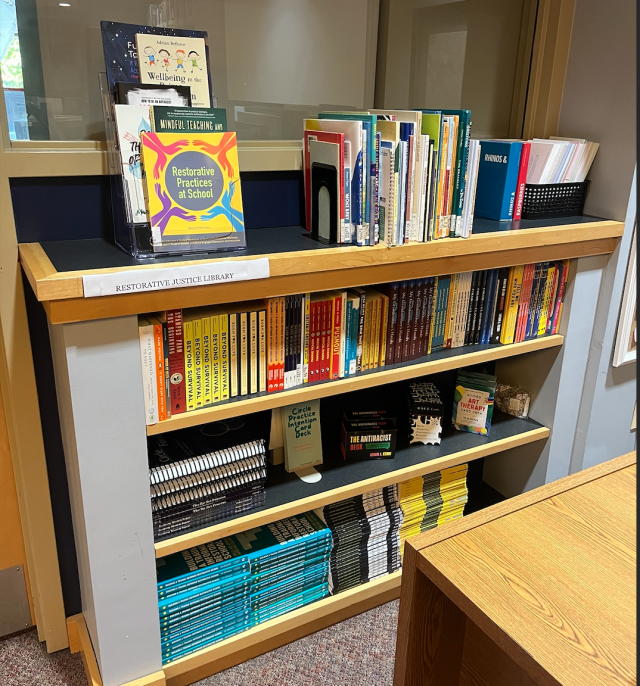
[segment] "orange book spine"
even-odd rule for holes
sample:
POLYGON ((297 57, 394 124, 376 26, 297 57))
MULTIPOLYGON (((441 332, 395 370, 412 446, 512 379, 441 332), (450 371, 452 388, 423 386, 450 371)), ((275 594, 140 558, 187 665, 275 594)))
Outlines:
POLYGON ((162 329, 162 324, 154 324, 154 344, 157 388, 158 402, 158 413, 159 421, 163 421, 167 419, 167 403, 165 379, 164 356, 163 336, 162 329))
POLYGON ((267 375, 267 391, 270 392, 277 390, 277 342, 276 344, 277 336, 276 317, 277 303, 277 299, 273 298, 268 300, 268 311, 267 315, 268 335, 267 343, 268 347, 267 356, 268 354, 267 375))

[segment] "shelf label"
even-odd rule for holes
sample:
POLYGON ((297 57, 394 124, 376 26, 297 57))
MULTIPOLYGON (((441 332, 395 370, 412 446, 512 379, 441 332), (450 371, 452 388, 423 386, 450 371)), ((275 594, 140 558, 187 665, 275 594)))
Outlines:
POLYGON ((130 270, 108 273, 83 275, 84 297, 94 297, 146 292, 186 287, 192 287, 266 278, 270 277, 269 258, 260 258, 255 260, 223 261, 173 267, 130 270))

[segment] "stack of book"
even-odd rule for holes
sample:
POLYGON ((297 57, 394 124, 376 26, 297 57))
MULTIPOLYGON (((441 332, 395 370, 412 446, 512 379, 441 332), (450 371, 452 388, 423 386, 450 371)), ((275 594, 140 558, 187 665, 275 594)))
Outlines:
POLYGON ((157 578, 163 662, 174 660, 263 622, 329 595, 328 560, 331 547, 331 533, 315 513, 308 512, 171 555, 157 561, 157 578))
POLYGON ((535 138, 529 141, 482 140, 482 154, 479 167, 476 196, 475 213, 479 216, 495 220, 520 220, 522 215, 525 185, 584 182, 600 144, 579 139, 552 137, 548 140, 535 138))
POLYGON ((154 534, 156 538, 166 537, 188 529, 200 527, 242 512, 260 507, 264 504, 266 473, 266 448, 264 438, 216 450, 219 441, 207 435, 206 426, 148 437, 149 470, 154 534))
POLYGON ((342 501, 325 506, 322 512, 323 518, 331 530, 333 541, 330 559, 330 586, 332 595, 399 569, 401 564, 399 532, 403 517, 398 497, 397 485, 393 485, 342 501))
POLYGON ((480 142, 470 140, 471 114, 470 110, 372 110, 360 113, 323 112, 315 119, 304 119, 303 147, 307 229, 320 240, 361 245, 374 245, 380 242, 388 246, 427 241, 447 237, 465 237, 471 234, 476 183, 480 158, 480 142), (320 194, 329 192, 329 212, 320 211, 320 194))
POLYGON ((558 332, 569 265, 569 260, 453 274, 345 290, 303 294, 239 303, 231 307, 200 308, 192 310, 173 310, 140 317, 140 341, 147 425, 214 403, 261 392, 276 392, 312 382, 334 380, 392 364, 412 361, 442 349, 482 344, 511 344, 558 332))
POLYGON ((403 551, 405 539, 443 524, 448 521, 462 517, 468 498, 466 480, 468 465, 464 464, 415 478, 399 484, 400 504, 405 517, 399 533, 401 549, 403 551))

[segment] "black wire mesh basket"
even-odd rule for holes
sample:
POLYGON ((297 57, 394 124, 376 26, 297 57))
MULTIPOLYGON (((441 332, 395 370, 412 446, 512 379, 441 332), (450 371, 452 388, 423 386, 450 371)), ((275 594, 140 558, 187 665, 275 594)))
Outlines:
POLYGON ((573 183, 541 184, 526 184, 524 194, 522 213, 522 219, 535 219, 561 217, 581 215, 583 211, 589 180, 573 183))

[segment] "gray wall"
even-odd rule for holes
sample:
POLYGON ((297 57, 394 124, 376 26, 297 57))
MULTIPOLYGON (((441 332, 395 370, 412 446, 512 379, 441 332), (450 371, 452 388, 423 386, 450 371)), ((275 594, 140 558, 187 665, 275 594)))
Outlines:
POLYGON ((592 181, 584 213, 625 222, 624 236, 613 255, 585 258, 573 263, 560 332, 566 336, 563 348, 500 361, 495 367, 499 380, 524 386, 532 392, 531 416, 553 430, 546 444, 532 444, 486 459, 484 479, 505 495, 512 496, 618 456, 635 448, 635 433, 630 430, 636 394, 636 372, 634 363, 614 369, 611 364, 636 213, 635 164, 635 112, 635 3, 631 0, 577 0, 558 135, 584 138, 601 143, 589 177, 592 181))

